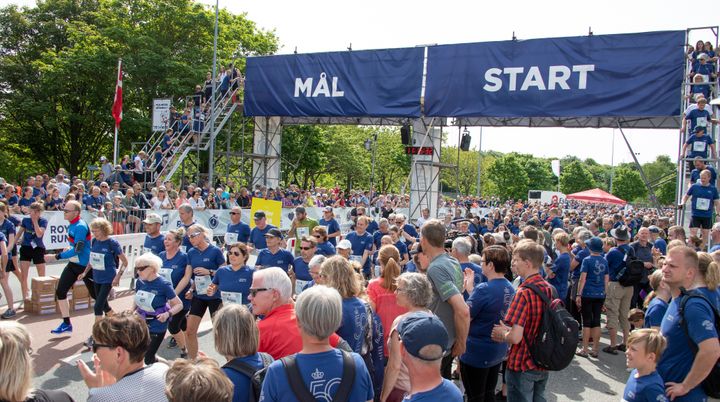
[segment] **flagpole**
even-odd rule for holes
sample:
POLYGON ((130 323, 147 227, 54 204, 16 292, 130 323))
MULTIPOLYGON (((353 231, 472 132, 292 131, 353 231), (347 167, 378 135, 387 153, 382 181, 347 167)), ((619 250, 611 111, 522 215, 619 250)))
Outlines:
POLYGON ((113 165, 117 165, 118 151, 118 126, 116 123, 114 133, 114 142, 113 161, 113 165))
MULTIPOLYGON (((118 142, 119 122, 118 117, 113 112, 113 117, 115 118, 114 143, 113 152, 113 165, 117 165, 118 161, 118 142)), ((115 108, 118 101, 118 84, 122 85, 121 81, 122 67, 122 60, 120 57, 118 60, 118 72, 116 76, 116 83, 115 98, 113 104, 113 111, 115 113, 115 108)), ((122 103, 120 103, 119 119, 123 118, 122 117, 122 103)), ((121 98, 119 102, 122 102, 121 98)), ((119 94, 122 96, 122 93, 119 94)))

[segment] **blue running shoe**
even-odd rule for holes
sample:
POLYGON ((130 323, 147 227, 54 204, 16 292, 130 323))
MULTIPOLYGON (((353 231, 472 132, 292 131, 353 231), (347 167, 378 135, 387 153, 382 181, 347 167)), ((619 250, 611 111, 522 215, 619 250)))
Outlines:
POLYGON ((51 331, 52 334, 59 334, 67 332, 72 332, 73 328, 71 324, 67 324, 63 321, 56 329, 52 330, 51 331))

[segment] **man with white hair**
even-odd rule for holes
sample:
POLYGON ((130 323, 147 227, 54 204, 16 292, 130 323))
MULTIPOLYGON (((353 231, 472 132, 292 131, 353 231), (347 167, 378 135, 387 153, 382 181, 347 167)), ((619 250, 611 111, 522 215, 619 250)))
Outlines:
MULTIPOLYGON (((273 363, 269 366, 263 383, 260 399, 264 401, 310 401, 319 400, 372 401, 374 396, 372 381, 364 361, 358 354, 345 352, 333 348, 332 341, 336 329, 340 326, 342 319, 342 298, 337 290, 321 285, 310 289, 299 296, 296 305, 297 324, 295 326, 301 338, 302 347, 300 351, 273 363)), ((262 344, 263 334, 261 329, 260 339, 262 344)))
MULTIPOLYGON (((258 351, 268 353, 276 360, 289 355, 300 352, 303 348, 302 339, 299 332, 295 310, 292 299, 292 286, 290 278, 280 267, 270 267, 255 271, 249 293, 248 299, 252 305, 254 314, 258 316, 264 315, 263 319, 258 322, 258 326, 260 337, 258 351)), ((333 333, 329 338, 332 345, 337 346, 340 338, 333 333)))
MULTIPOLYGON (((457 259, 463 272, 466 272, 469 268, 474 274, 474 280, 473 287, 482 282, 487 282, 487 278, 483 275, 481 267, 469 260, 470 255, 472 250, 472 246, 469 237, 458 237, 453 240, 452 244, 451 255, 456 259, 457 259)), ((470 295, 463 295, 466 297, 470 295)))

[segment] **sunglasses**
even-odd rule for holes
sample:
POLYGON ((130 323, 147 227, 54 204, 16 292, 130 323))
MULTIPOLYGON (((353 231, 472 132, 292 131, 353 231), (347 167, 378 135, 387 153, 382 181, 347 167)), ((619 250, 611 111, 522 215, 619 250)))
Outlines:
POLYGON ((136 266, 135 269, 137 272, 142 272, 147 268, 150 266, 148 265, 144 266, 136 266))
POLYGON ((241 213, 237 212, 231 212, 228 214, 233 215, 238 215, 241 213))
POLYGON ((256 297, 257 293, 264 291, 271 290, 270 288, 252 288, 250 289, 249 290, 249 295, 253 297, 256 297))
POLYGON ((238 251, 232 252, 232 251, 228 253, 231 255, 238 256, 243 255, 244 257, 245 253, 241 251, 239 253, 238 251))
POLYGON ((98 349, 102 347, 109 348, 114 348, 114 346, 110 345, 97 343, 93 343, 92 349, 93 353, 96 353, 98 349))
POLYGON ((314 247, 301 247, 301 250, 309 250, 313 248, 314 247))
POLYGON ((201 235, 203 233, 201 232, 194 232, 196 233, 189 234, 188 237, 190 238, 194 238, 201 235))

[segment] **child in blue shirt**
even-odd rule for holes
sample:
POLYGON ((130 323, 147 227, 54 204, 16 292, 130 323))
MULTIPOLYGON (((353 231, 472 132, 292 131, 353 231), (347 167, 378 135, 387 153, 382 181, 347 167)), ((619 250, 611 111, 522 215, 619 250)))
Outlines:
POLYGON ((656 371, 656 365, 666 347, 666 340, 656 329, 637 329, 630 333, 627 343, 626 358, 627 367, 633 369, 628 379, 623 394, 623 400, 629 402, 668 402, 665 392, 664 381, 656 371))

